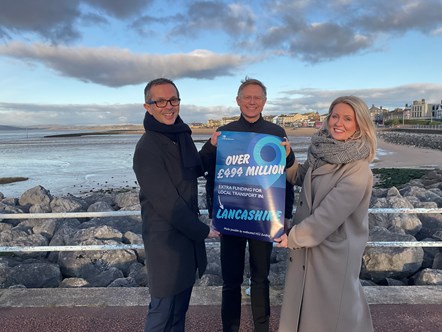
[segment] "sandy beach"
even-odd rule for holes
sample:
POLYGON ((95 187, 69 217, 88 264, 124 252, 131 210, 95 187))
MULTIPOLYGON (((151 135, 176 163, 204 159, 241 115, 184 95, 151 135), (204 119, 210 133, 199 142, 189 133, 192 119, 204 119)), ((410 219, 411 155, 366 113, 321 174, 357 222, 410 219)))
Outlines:
MULTIPOLYGON (((442 167, 442 151, 438 150, 418 148, 410 146, 388 143, 380 139, 378 141, 378 147, 382 150, 379 158, 373 162, 373 168, 438 168, 442 167)), ((314 128, 301 128, 293 129, 285 128, 288 136, 296 137, 303 136, 310 136, 318 130, 314 128)), ((206 134, 210 135, 215 129, 207 128, 192 128, 193 134, 206 134)))
MULTIPOLYGON (((304 136, 310 136, 318 130, 314 128, 300 128, 294 129, 288 128, 284 128, 286 131, 287 135, 295 137, 304 136)), ((192 133, 194 134, 205 135, 205 134, 209 135, 213 133, 216 129, 214 128, 192 128, 192 133)))
POLYGON ((438 150, 418 148, 410 146, 388 143, 382 140, 378 140, 378 146, 386 153, 380 156, 380 160, 374 162, 374 167, 377 168, 438 168, 442 167, 442 151, 438 150))

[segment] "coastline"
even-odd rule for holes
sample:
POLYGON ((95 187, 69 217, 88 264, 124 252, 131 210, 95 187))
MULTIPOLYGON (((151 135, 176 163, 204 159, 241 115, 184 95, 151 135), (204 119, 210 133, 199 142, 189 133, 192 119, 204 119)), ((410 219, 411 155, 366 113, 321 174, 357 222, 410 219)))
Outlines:
MULTIPOLYGON (((291 128, 284 128, 288 136, 296 137, 305 136, 311 136, 319 129, 313 128, 299 128, 295 129, 291 128)), ((192 132, 192 134, 197 135, 206 135, 204 134, 210 135, 214 132, 215 132, 216 128, 191 128, 192 132)))
POLYGON ((385 140, 378 139, 378 148, 382 149, 384 152, 378 161, 374 161, 373 166, 376 168, 438 168, 442 167, 442 151, 438 150, 424 148, 390 143, 383 141, 385 140))
MULTIPOLYGON (((411 146, 389 143, 378 137, 378 149, 382 150, 379 158, 372 162, 373 168, 437 168, 442 167, 442 151, 411 146)), ((313 128, 299 128, 295 129, 289 128, 284 128, 288 136, 294 137, 307 136, 311 136, 319 129, 313 128)), ((192 128, 193 134, 204 135, 204 134, 211 135, 215 130, 215 128, 192 128)))
MULTIPOLYGON (((383 168, 392 169, 402 168, 421 169, 435 169, 442 167, 442 150, 432 149, 386 142, 384 139, 378 136, 378 156, 371 164, 371 168, 381 169, 383 168)), ((8 177, 0 177, 0 194, 2 191, 15 190, 17 187, 14 182, 22 182, 26 186, 32 186, 34 182, 51 188, 50 181, 34 181, 28 184, 28 177, 18 178, 17 174, 4 174, 8 177)), ((288 137, 311 137, 318 129, 314 128, 285 128, 288 137)), ((87 185, 95 181, 97 186, 103 187, 108 183, 106 179, 100 178, 94 173, 91 179, 87 177, 76 187, 71 190, 78 190, 79 187, 84 191, 83 185, 87 185)), ((203 139, 204 141, 217 129, 213 128, 192 128, 193 134, 201 137, 207 136, 203 139)), ((107 132, 107 135, 117 134, 132 134, 141 135, 141 130, 117 131, 107 132)), ((122 184, 127 187, 133 182, 131 178, 122 184)), ((78 133, 74 136, 82 136, 82 133, 78 133)), ((295 155, 298 153, 295 148, 295 155)), ((408 142, 404 140, 404 143, 408 142)))

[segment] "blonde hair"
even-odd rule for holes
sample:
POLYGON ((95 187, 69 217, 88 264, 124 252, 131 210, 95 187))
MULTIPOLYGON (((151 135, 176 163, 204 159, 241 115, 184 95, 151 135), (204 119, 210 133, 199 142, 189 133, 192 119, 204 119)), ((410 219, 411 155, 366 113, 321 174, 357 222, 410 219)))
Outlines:
POLYGON ((323 123, 323 128, 327 128, 327 126, 329 119, 334 107, 338 104, 343 103, 349 105, 354 110, 358 129, 351 139, 359 139, 363 142, 369 145, 370 149, 369 157, 367 157, 368 161, 371 161, 375 158, 376 154, 377 143, 376 130, 370 115, 369 109, 363 100, 358 97, 354 96, 342 96, 337 98, 331 103, 327 117, 326 122, 323 123))

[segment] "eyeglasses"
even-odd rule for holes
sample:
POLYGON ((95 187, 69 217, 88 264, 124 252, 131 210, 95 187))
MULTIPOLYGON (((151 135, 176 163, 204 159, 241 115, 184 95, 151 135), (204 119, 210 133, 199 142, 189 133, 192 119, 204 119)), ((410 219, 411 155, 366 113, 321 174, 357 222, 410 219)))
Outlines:
POLYGON ((168 102, 172 106, 178 106, 180 103, 180 98, 172 98, 167 100, 163 99, 158 100, 154 101, 154 100, 146 102, 146 103, 150 105, 155 104, 157 107, 162 108, 166 107, 168 102))
POLYGON ((257 102, 262 102, 267 98, 263 96, 240 96, 241 99, 246 101, 247 102, 251 102, 253 100, 257 102))

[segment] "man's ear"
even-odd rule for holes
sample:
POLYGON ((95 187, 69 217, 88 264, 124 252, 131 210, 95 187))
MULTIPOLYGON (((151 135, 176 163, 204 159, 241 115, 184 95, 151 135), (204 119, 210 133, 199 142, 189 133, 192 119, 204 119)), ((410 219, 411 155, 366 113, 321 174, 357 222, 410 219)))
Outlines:
POLYGON ((146 103, 143 105, 147 113, 148 112, 149 114, 153 114, 152 113, 150 109, 150 105, 146 103))

